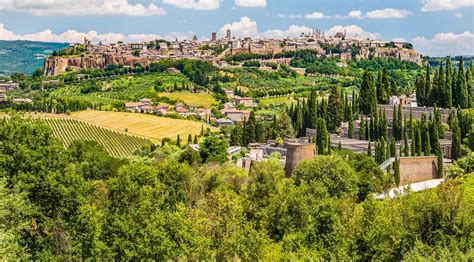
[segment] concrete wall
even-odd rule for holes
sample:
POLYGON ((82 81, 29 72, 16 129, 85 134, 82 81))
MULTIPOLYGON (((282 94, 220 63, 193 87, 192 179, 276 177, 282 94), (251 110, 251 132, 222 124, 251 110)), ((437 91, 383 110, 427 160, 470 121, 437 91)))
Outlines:
POLYGON ((400 157, 400 185, 404 185, 416 182, 424 181, 432 179, 438 178, 437 171, 437 160, 436 156, 424 156, 420 157, 400 157))
POLYGON ((285 167, 285 171, 287 176, 290 177, 292 173, 298 164, 299 163, 304 160, 311 159, 315 157, 315 153, 316 147, 314 143, 303 144, 301 143, 289 143, 285 146, 287 147, 287 151, 285 167))

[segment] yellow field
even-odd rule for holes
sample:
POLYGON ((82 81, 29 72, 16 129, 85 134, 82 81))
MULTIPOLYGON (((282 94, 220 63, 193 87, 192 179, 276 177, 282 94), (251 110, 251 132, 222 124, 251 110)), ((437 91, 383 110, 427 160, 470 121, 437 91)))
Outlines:
POLYGON ((147 138, 157 143, 163 138, 167 137, 175 140, 178 134, 179 134, 182 141, 186 140, 189 134, 196 135, 200 134, 203 124, 205 130, 209 126, 200 122, 188 120, 174 119, 143 114, 135 113, 100 111, 82 111, 72 113, 70 117, 74 118, 102 127, 124 132, 126 130, 130 134, 147 138))
POLYGON ((193 105, 199 107, 209 108, 213 105, 218 103, 217 102, 210 94, 202 93, 177 92, 170 93, 166 92, 162 92, 158 94, 161 96, 167 97, 174 100, 179 100, 187 104, 188 105, 193 105))

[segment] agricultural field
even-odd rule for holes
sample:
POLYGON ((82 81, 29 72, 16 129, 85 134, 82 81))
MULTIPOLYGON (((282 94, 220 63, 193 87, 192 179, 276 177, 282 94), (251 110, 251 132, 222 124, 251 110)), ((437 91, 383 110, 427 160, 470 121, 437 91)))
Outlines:
POLYGON ((147 138, 156 143, 167 137, 175 140, 178 134, 183 141, 190 135, 199 135, 203 126, 204 129, 208 128, 215 129, 203 123, 189 120, 175 119, 144 114, 122 112, 100 111, 81 111, 72 113, 72 117, 92 124, 142 137, 147 138))
POLYGON ((265 98, 259 99, 259 104, 264 107, 272 106, 272 105, 276 106, 284 104, 289 105, 292 103, 296 102, 296 100, 291 96, 285 96, 281 97, 265 98))
POLYGON ((73 140, 90 140, 95 141, 104 147, 111 156, 118 157, 124 157, 132 155, 137 150, 148 144, 152 144, 150 140, 101 127, 84 122, 76 119, 66 118, 43 118, 46 123, 52 128, 54 136, 60 139, 66 147, 70 145, 73 140))
POLYGON ((193 105, 198 107, 211 108, 213 104, 214 105, 218 103, 211 94, 205 93, 200 93, 180 92, 160 92, 162 93, 158 93, 159 97, 166 97, 173 100, 180 101, 181 101, 188 105, 193 105))
POLYGON ((179 73, 152 73, 136 76, 130 75, 126 76, 114 77, 108 80, 98 79, 100 80, 88 80, 77 83, 71 83, 50 91, 52 96, 63 97, 79 96, 86 99, 88 97, 92 100, 99 99, 109 103, 114 100, 125 101, 135 101, 142 98, 155 96, 157 92, 168 90, 174 91, 175 87, 179 89, 186 88, 191 88, 192 84, 187 77, 179 73))

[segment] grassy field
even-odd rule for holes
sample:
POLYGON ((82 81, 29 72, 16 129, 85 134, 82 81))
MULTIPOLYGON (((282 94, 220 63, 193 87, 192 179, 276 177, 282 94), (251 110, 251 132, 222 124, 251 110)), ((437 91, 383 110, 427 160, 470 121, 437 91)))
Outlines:
POLYGON ((133 154, 138 149, 142 148, 144 145, 151 144, 151 141, 147 139, 104 128, 71 118, 44 118, 45 122, 52 128, 54 136, 60 139, 67 148, 74 140, 88 140, 95 141, 102 145, 107 151, 111 155, 115 157, 125 157, 133 154))
POLYGON ((174 100, 179 100, 189 105, 194 105, 198 107, 210 108, 212 105, 217 104, 217 102, 210 94, 202 93, 179 92, 172 92, 170 93, 166 92, 162 92, 158 95, 162 97, 167 97, 174 100))
POLYGON ((118 131, 127 132, 130 134, 147 138, 157 143, 163 138, 167 137, 175 140, 178 134, 183 141, 190 135, 200 134, 202 125, 206 129, 208 125, 196 121, 175 119, 168 118, 136 113, 97 111, 82 111, 72 113, 71 117, 96 125, 118 131))
POLYGON ((289 105, 294 102, 296 102, 293 98, 293 97, 289 96, 291 97, 281 97, 267 98, 263 98, 258 101, 260 101, 260 105, 265 107, 267 106, 274 105, 278 105, 285 104, 289 105))

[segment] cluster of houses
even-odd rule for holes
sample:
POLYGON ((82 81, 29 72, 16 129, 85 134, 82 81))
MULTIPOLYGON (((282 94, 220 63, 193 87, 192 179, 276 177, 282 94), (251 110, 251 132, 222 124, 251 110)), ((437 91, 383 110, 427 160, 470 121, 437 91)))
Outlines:
POLYGON ((227 96, 232 102, 225 103, 223 109, 219 111, 225 117, 217 118, 212 114, 211 109, 199 108, 193 105, 185 105, 184 103, 178 102, 172 108, 167 104, 154 104, 151 99, 145 98, 142 99, 138 102, 125 102, 125 111, 129 112, 165 115, 169 114, 170 112, 175 113, 184 118, 193 117, 203 120, 209 123, 216 123, 217 126, 226 126, 233 125, 248 119, 250 115, 250 111, 246 109, 238 109, 240 108, 257 107, 258 105, 252 98, 235 96, 233 92, 229 90, 225 90, 227 96))
POLYGON ((169 114, 171 109, 176 113, 182 117, 186 118, 192 116, 198 117, 203 120, 207 120, 211 115, 211 109, 197 108, 196 106, 190 105, 187 106, 182 103, 176 103, 173 108, 172 108, 167 104, 160 104, 156 105, 150 100, 152 99, 144 98, 137 102, 129 102, 125 103, 125 111, 129 112, 140 113, 155 113, 161 115, 165 115, 169 114))

